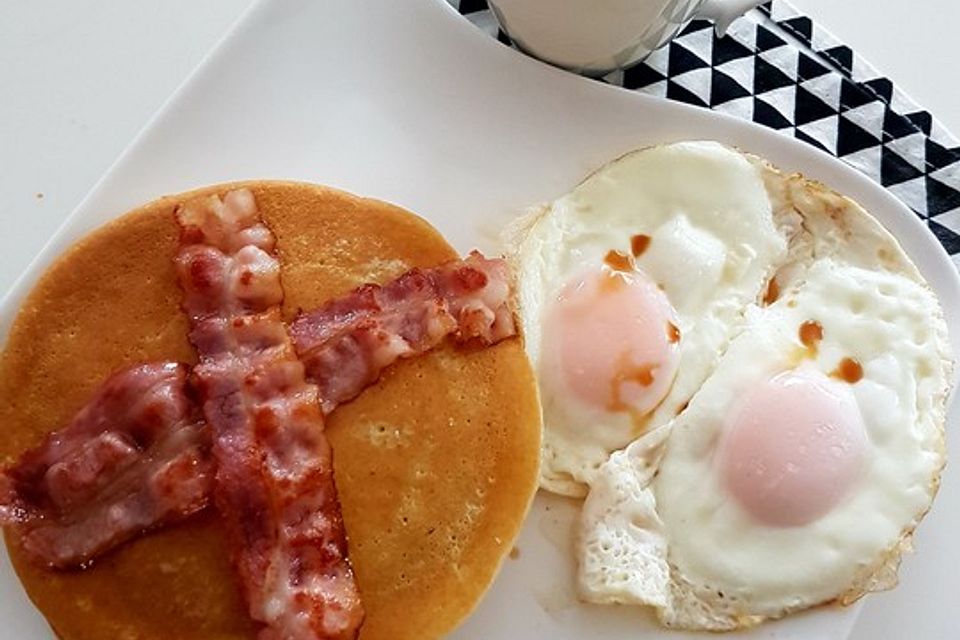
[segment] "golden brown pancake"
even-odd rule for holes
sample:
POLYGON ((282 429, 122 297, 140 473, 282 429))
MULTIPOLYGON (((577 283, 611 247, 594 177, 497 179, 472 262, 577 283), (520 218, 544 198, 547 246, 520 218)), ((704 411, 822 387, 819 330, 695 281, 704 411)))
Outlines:
MULTIPOLYGON (((445 348, 391 367, 377 384, 330 415, 326 429, 334 449, 335 472, 354 565, 366 611, 362 640, 395 640, 438 637, 455 627, 478 603, 516 537, 536 487, 539 460, 540 416, 534 381, 518 337, 488 349, 445 348)), ((383 282, 414 266, 431 266, 457 256, 431 225, 398 207, 309 184, 258 182, 213 187, 152 202, 95 231, 66 252, 45 274, 20 309, 0 361, 0 461, 8 463, 50 431, 64 426, 111 371, 142 360, 194 361, 172 262, 178 243, 171 210, 184 198, 245 185, 253 190, 264 218, 278 238, 287 318, 367 281, 383 282)), ((28 563, 12 534, 5 535, 13 563, 30 597, 64 640, 250 640, 256 635, 235 584, 217 515, 212 509, 188 521, 144 536, 99 559, 86 571, 56 572, 28 563)))

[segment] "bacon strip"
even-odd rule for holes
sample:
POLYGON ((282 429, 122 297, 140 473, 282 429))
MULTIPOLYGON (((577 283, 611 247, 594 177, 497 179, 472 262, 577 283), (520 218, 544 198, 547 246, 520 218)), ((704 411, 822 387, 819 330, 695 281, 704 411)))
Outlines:
POLYGON ((347 556, 346 537, 334 483, 331 451, 323 432, 324 425, 316 386, 308 384, 279 314, 282 291, 272 233, 261 223, 252 193, 237 189, 221 199, 212 197, 187 202, 175 214, 181 229, 181 249, 175 261, 184 295, 183 307, 192 322, 191 339, 201 359, 194 371, 203 400, 203 410, 213 434, 213 455, 217 465, 214 496, 232 540, 235 566, 253 619, 263 623, 260 640, 307 640, 355 638, 363 617, 358 591, 347 556))
POLYGON ((174 363, 136 365, 117 372, 106 381, 66 427, 49 435, 39 446, 25 453, 14 465, 0 473, 0 524, 13 526, 21 536, 23 547, 36 562, 61 569, 85 564, 99 554, 150 529, 184 518, 206 507, 212 481, 212 462, 209 455, 209 435, 186 393, 187 366, 174 363))
POLYGON ((421 354, 435 347, 449 335, 459 342, 476 340, 489 345, 516 334, 516 329, 511 308, 508 267, 503 259, 486 259, 478 252, 472 252, 466 260, 456 260, 432 269, 414 269, 385 285, 368 284, 311 312, 300 314, 290 327, 296 349, 307 370, 307 375, 319 388, 324 412, 329 413, 334 407, 355 397, 378 378, 383 369, 399 359, 421 354))
MULTIPOLYGON (((25 546, 38 562, 61 568, 79 566, 144 531, 184 518, 207 505, 213 474, 209 451, 209 432, 186 396, 186 365, 163 363, 127 368, 109 379, 68 427, 55 433, 0 475, 0 524, 15 526, 23 536, 25 546), (147 397, 157 401, 159 421, 144 428, 148 415, 131 413, 148 405, 147 397), (64 481, 84 490, 83 498, 60 499, 64 481)), ((398 358, 423 354, 449 336, 460 342, 476 340, 489 345, 515 334, 507 267, 503 259, 487 259, 475 251, 469 257, 426 270, 415 269, 382 286, 368 284, 311 312, 300 315, 290 328, 301 357, 307 364, 309 380, 318 385, 324 414, 359 394, 398 358)), ((238 345, 255 351, 285 342, 285 333, 275 317, 243 316, 225 331, 224 320, 213 313, 222 292, 210 297, 205 292, 189 302, 207 316, 192 330, 191 339, 201 352, 220 353, 238 345)), ((268 229, 259 224, 229 233, 227 227, 210 218, 205 229, 190 231, 194 239, 213 238, 213 243, 239 254, 238 263, 257 263, 241 242, 269 248, 273 241, 268 229)), ((251 280, 247 296, 269 295, 255 292, 251 280)))

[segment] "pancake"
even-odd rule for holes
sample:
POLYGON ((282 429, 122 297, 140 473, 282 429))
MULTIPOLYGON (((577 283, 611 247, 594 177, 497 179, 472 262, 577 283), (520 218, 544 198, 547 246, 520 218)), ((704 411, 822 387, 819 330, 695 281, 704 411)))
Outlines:
MULTIPOLYGON (((446 347, 391 367, 377 384, 329 416, 327 426, 352 559, 366 611, 362 640, 432 638, 447 633, 474 609, 512 546, 536 488, 539 460, 540 416, 535 384, 519 338, 485 349, 446 347)), ((0 461, 6 464, 49 432, 65 425, 107 375, 120 367, 148 359, 195 362, 172 262, 178 246, 172 208, 186 198, 245 185, 254 192, 265 221, 277 236, 287 319, 367 281, 385 281, 415 266, 431 266, 456 257, 456 253, 428 223, 398 207, 313 185, 276 182, 255 182, 213 187, 152 202, 100 228, 73 246, 46 272, 22 306, 0 358, 0 461)), ((54 572, 29 564, 13 535, 6 533, 7 548, 28 594, 63 640, 133 639, 248 640, 257 636, 237 590, 218 516, 212 509, 186 522, 146 535, 97 560, 85 571, 54 572)))

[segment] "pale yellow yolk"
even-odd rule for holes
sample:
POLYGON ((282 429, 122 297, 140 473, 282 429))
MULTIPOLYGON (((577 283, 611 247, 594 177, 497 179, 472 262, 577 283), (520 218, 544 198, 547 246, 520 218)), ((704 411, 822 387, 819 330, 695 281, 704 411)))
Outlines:
POLYGON ((551 391, 561 397, 572 395, 593 409, 605 412, 629 412, 636 416, 646 415, 658 405, 668 393, 677 370, 681 337, 674 312, 664 292, 643 273, 616 270, 604 266, 591 270, 568 282, 551 304, 545 325, 551 352, 545 355, 550 365, 558 368, 558 375, 550 377, 559 388, 551 391))
POLYGON ((762 524, 780 527, 805 525, 826 514, 846 496, 859 476, 866 456, 867 442, 864 423, 849 385, 833 380, 811 367, 783 373, 758 385, 745 395, 724 439, 719 456, 719 471, 727 489, 740 505, 762 524))

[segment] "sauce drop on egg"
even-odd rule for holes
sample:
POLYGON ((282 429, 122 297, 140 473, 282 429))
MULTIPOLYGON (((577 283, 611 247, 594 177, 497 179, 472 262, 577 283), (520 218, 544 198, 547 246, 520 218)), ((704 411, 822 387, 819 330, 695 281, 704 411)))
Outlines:
POLYGON ((629 256, 619 251, 611 250, 606 255, 603 262, 609 267, 615 271, 622 272, 631 272, 634 270, 635 266, 633 259, 629 256))
POLYGON ((863 419, 849 386, 840 383, 811 368, 802 368, 783 373, 753 387, 742 399, 736 413, 728 423, 719 449, 718 469, 726 490, 755 520, 767 526, 782 527, 801 526, 822 517, 843 500, 854 484, 862 469, 868 445, 863 419))
POLYGON ((631 250, 634 257, 638 257, 644 253, 649 246, 651 239, 650 235, 638 234, 631 237, 631 250))
POLYGON ((845 356, 840 362, 835 370, 830 375, 837 379, 842 380, 850 384, 854 384, 862 379, 863 375, 862 365, 856 360, 845 356))
POLYGON ((672 322, 667 322, 667 333, 668 339, 670 343, 678 343, 681 336, 679 328, 672 322))
POLYGON ((773 303, 779 298, 780 292, 779 285, 775 277, 770 279, 770 280, 762 301, 765 306, 768 306, 773 303))
MULTIPOLYGON (((545 353, 543 366, 549 370, 550 395, 563 401, 574 399, 598 412, 611 413, 628 412, 635 418, 642 417, 654 409, 668 393, 677 369, 679 358, 679 329, 672 333, 670 327, 676 328, 676 316, 664 292, 643 273, 612 271, 608 259, 606 265, 592 269, 568 281, 547 311, 544 320, 544 343, 553 347, 545 353)), ((611 251, 607 257, 620 256, 632 262, 632 258, 611 251)))
POLYGON ((607 408, 616 412, 629 411, 632 406, 621 397, 626 383, 635 383, 643 387, 648 387, 653 384, 656 367, 649 364, 632 365, 628 362, 628 358, 623 357, 615 370, 610 387, 610 398, 607 408))
POLYGON ((798 332, 801 343, 812 353, 816 353, 819 343, 823 338, 823 327, 816 321, 811 320, 801 324, 798 332))

